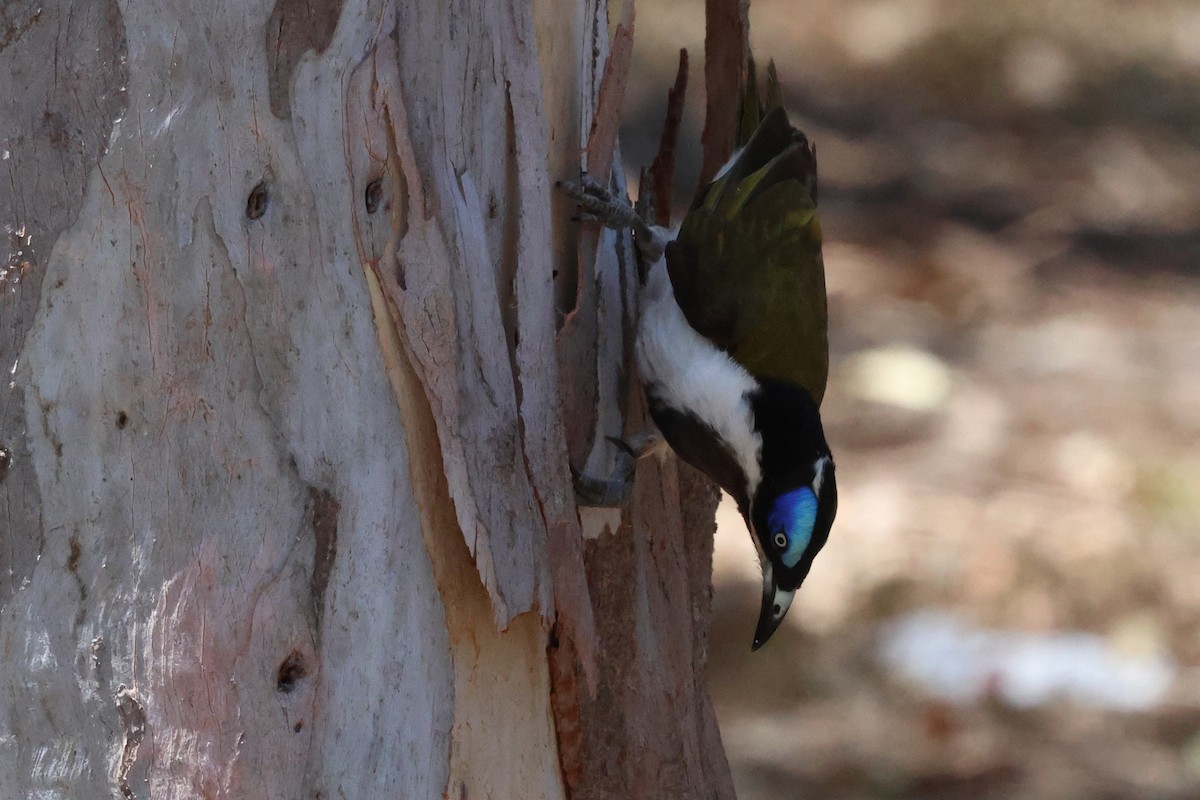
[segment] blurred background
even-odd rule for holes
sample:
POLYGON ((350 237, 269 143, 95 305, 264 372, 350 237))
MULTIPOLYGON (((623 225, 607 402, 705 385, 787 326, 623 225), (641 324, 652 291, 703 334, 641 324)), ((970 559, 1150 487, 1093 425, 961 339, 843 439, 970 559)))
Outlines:
MULTIPOLYGON (((756 57, 776 60, 792 120, 817 143, 834 359, 823 419, 838 465, 840 512, 832 536, 776 638, 758 654, 748 652, 760 595, 757 559, 736 510, 723 506, 717 547, 710 679, 741 800, 828 798, 1197 798, 1200 794, 1200 2, 869 0, 753 0, 750 23, 756 57)), ((677 195, 689 198, 698 169, 704 23, 703 0, 639 0, 623 148, 630 173, 652 160, 680 46, 690 49, 692 68, 677 195)))

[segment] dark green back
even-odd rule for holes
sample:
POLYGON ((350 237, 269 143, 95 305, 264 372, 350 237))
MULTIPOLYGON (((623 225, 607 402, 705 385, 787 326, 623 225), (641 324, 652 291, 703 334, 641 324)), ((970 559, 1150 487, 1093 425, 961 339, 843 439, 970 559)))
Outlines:
POLYGON ((676 298, 690 324, 756 376, 788 380, 806 388, 818 404, 824 396, 828 374, 827 302, 821 248, 821 231, 817 213, 816 164, 814 150, 802 133, 792 128, 782 107, 769 111, 727 171, 703 190, 683 221, 678 237, 667 247, 667 264, 676 298))

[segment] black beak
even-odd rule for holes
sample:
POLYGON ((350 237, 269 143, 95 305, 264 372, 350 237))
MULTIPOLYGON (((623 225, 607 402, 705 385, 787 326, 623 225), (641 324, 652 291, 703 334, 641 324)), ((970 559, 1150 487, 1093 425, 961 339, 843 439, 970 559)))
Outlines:
POLYGON ((768 561, 763 564, 763 594, 762 605, 751 651, 759 649, 774 633, 782 621, 793 599, 795 590, 780 589, 774 579, 772 565, 768 561))

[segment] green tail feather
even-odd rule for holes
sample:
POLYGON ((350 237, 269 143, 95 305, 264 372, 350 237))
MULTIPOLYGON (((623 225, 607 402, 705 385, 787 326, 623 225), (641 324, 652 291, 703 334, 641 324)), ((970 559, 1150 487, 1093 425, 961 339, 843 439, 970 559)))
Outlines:
POLYGON ((782 107, 782 91, 774 60, 768 61, 765 95, 760 95, 758 87, 756 63, 752 57, 749 62, 746 83, 742 98, 738 128, 737 147, 742 147, 752 138, 762 121, 774 109, 782 107))

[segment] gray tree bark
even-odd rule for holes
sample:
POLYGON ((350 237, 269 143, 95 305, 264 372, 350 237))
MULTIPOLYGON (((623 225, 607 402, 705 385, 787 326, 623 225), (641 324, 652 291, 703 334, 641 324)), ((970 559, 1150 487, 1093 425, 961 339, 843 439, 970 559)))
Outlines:
POLYGON ((458 798, 732 797, 732 788, 703 679, 714 497, 710 486, 672 461, 647 465, 620 522, 578 513, 567 463, 602 465, 605 436, 645 414, 625 361, 633 309, 632 251, 627 237, 576 228, 551 179, 575 175, 582 150, 603 161, 591 124, 608 50, 604 2, 301 0, 196 5, 164 0, 16 0, 0 10, 0 217, 10 250, 0 278, 0 363, 10 374, 0 389, 0 793, 7 797, 458 798))

